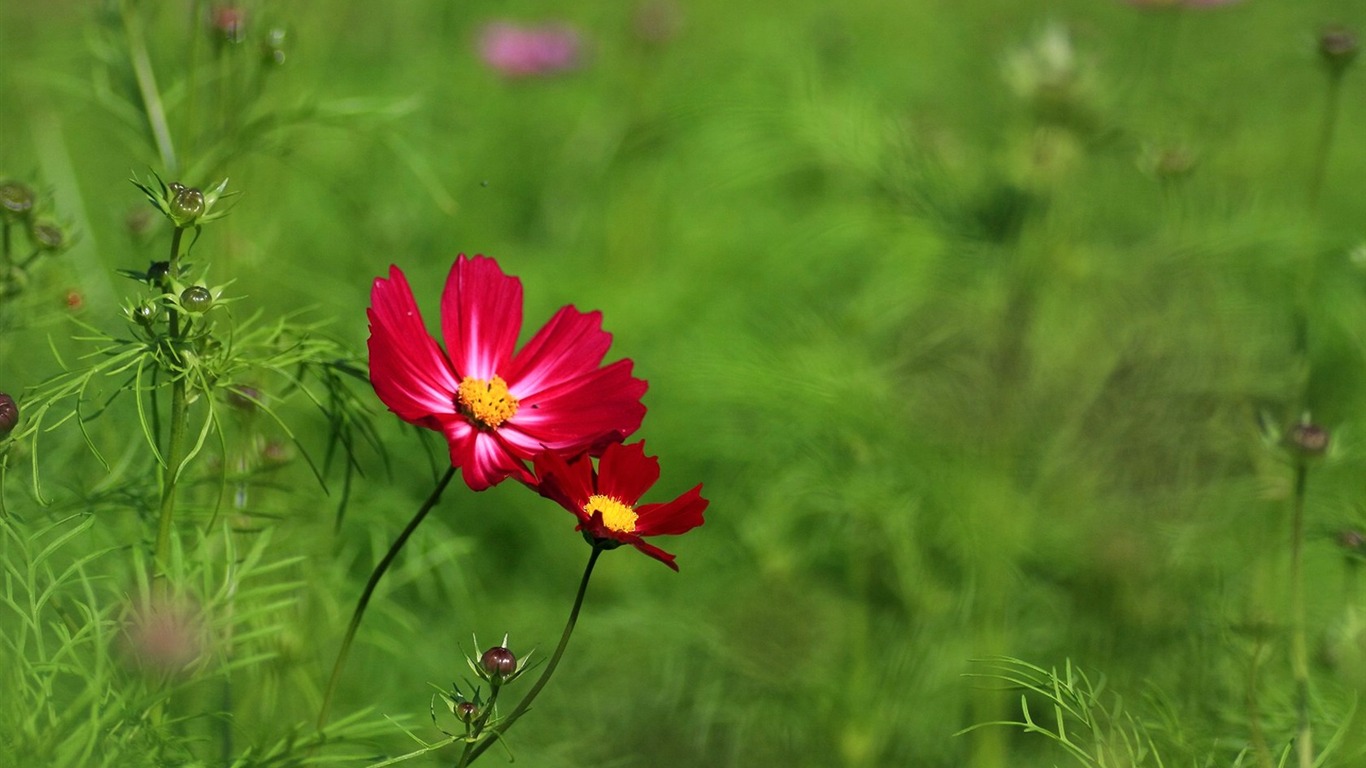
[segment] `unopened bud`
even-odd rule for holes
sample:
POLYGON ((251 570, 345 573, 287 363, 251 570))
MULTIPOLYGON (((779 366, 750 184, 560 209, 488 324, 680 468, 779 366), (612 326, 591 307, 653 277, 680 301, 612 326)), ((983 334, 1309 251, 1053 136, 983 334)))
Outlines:
POLYGON ((173 221, 178 228, 190 227, 205 212, 206 206, 204 194, 196 188, 189 188, 173 183, 172 187, 175 191, 170 208, 173 221))
POLYGON ((15 181, 0 182, 0 211, 6 220, 15 220, 23 218, 31 211, 35 201, 34 191, 28 185, 15 181))
POLYGON ((200 313, 207 311, 212 305, 213 297, 210 291, 205 287, 196 285, 187 288, 180 294, 180 304, 187 312, 200 313))
POLYGON ((479 708, 474 702, 468 701, 461 701, 455 706, 454 711, 455 716, 463 723, 471 723, 479 716, 479 708))
POLYGON ((19 410, 16 402, 10 394, 0 393, 0 439, 6 438, 19 423, 19 410))
POLYGON ((65 234, 59 226, 50 221, 38 221, 32 227, 30 231, 35 245, 41 250, 47 252, 56 252, 61 250, 66 242, 65 234))
POLYGON ((272 66, 282 66, 286 61, 286 46, 287 34, 284 28, 276 27, 269 30, 261 47, 263 65, 272 66))
POLYGON ((1358 54, 1359 46, 1356 35, 1350 30, 1344 27, 1333 26, 1323 29, 1320 34, 1319 41, 1319 51, 1323 61, 1333 75, 1340 75, 1352 62, 1358 54))
POLYGON ((512 651, 505 647, 497 646, 485 651, 480 660, 481 668, 493 679, 502 679, 511 676, 517 669, 517 660, 512 651))
POLYGON ((1297 424, 1288 435, 1288 441, 1291 447, 1304 457, 1318 457, 1326 453, 1330 443, 1330 435, 1326 429, 1316 424, 1305 422, 1297 424))

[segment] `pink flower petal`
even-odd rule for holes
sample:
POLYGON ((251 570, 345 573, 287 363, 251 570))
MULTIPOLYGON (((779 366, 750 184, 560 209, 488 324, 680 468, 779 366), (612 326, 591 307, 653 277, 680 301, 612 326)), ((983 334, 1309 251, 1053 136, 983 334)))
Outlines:
POLYGON ((619 441, 638 430, 647 409, 639 400, 648 387, 647 382, 631 377, 632 363, 628 358, 521 399, 517 414, 499 429, 504 438, 528 455, 533 455, 543 449, 577 451, 582 450, 599 451, 610 442, 619 441))
POLYGON ((537 393, 554 383, 570 379, 595 370, 601 363, 611 345, 612 336, 601 329, 601 312, 582 313, 570 305, 560 309, 511 360, 503 375, 512 394, 520 398, 537 393))
POLYGON ((489 380, 503 369, 511 358, 521 329, 523 290, 519 279, 505 275, 494 260, 480 255, 468 258, 461 253, 448 276, 441 300, 442 330, 450 359, 458 376, 489 380))
POLYGON ((641 505, 637 510, 636 533, 643 536, 662 535, 679 535, 705 523, 703 514, 709 503, 707 499, 701 498, 701 484, 668 503, 641 505))
POLYGON ((367 311, 371 333, 368 341, 372 385, 382 402, 403 419, 432 428, 439 428, 439 415, 455 414, 452 397, 458 384, 448 362, 427 332, 405 277, 397 267, 391 267, 389 279, 377 278, 372 285, 371 308, 367 311))
POLYGON ((645 456, 644 441, 628 445, 613 443, 605 449, 599 462, 597 492, 634 507, 639 500, 658 480, 660 471, 657 457, 645 456))

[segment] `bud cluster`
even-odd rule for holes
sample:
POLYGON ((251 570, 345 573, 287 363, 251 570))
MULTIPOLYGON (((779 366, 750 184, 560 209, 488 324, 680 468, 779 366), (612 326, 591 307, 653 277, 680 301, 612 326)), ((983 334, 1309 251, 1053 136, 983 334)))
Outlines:
POLYGON ((27 287, 32 268, 42 257, 56 255, 68 249, 73 241, 67 228, 46 212, 50 206, 50 200, 38 194, 32 185, 13 179, 1 179, 0 184, 0 226, 3 230, 3 250, 0 254, 0 299, 9 298, 19 294, 27 287), (22 231, 27 239, 27 250, 16 251, 15 230, 22 231))

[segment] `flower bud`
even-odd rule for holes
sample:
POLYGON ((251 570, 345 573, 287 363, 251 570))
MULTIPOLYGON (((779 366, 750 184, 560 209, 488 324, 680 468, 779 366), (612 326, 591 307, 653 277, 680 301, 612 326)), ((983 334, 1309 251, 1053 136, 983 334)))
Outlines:
POLYGON ((1326 453, 1330 443, 1330 436, 1328 431, 1319 425, 1307 422, 1301 422, 1292 429, 1287 437, 1289 446, 1302 457, 1307 458, 1320 457, 1326 453))
POLYGON ((1350 30, 1344 27, 1334 26, 1325 28, 1320 32, 1319 43, 1320 56, 1325 64, 1334 75, 1340 75, 1352 62, 1358 54, 1359 46, 1356 35, 1350 30))
POLYGON ((0 182, 0 212, 7 221, 22 219, 28 215, 35 203, 35 193, 28 185, 15 181, 0 182))
POLYGON ((287 34, 284 28, 276 27, 269 30, 261 46, 262 63, 267 66, 282 66, 286 60, 286 46, 287 34))
POLYGON ((177 228, 185 228, 193 225, 206 210, 206 203, 204 195, 201 191, 195 188, 187 188, 173 182, 171 186, 174 192, 170 207, 171 217, 177 228))
POLYGON ((160 286, 162 282, 166 279, 169 273, 170 265, 168 261, 155 261, 149 264, 146 274, 148 283, 153 286, 160 286))
POLYGON ((454 714, 462 723, 471 723, 479 716, 479 708, 473 701, 460 701, 454 708, 454 714))
POLYGON ((213 10, 211 18, 211 25, 215 38, 221 42, 233 44, 241 43, 245 40, 246 14, 242 8, 231 5, 226 5, 213 10))
POLYGON ((10 394, 0 393, 0 439, 7 437, 19 423, 19 410, 16 402, 10 394))
POLYGON ((41 220, 34 223, 30 230, 30 234, 35 245, 41 251, 52 253, 62 250, 66 242, 65 234, 60 226, 50 221, 41 220))
POLYGON ((1348 528, 1339 531, 1336 536, 1336 542, 1349 557, 1356 559, 1366 559, 1366 533, 1358 529, 1348 528))
POLYGON ((201 313, 206 311, 212 306, 213 296, 207 288, 195 285, 187 288, 180 294, 180 305, 187 311, 193 313, 201 313))
POLYGON ((517 669, 517 658, 507 647, 497 646, 486 650, 481 657, 480 666, 489 676, 491 680, 500 680, 510 677, 517 669))
POLYGON ((138 304, 130 310, 130 314, 135 321, 140 325, 150 330, 158 318, 159 312, 157 306, 149 301, 138 304))

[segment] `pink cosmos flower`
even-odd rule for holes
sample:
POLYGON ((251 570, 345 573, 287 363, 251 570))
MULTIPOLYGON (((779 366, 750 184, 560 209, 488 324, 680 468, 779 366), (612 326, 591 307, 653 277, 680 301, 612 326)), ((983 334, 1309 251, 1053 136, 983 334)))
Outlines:
POLYGON ((562 24, 524 27, 508 22, 497 22, 487 25, 481 32, 479 46, 481 57, 488 66, 505 76, 518 77, 553 74, 575 68, 579 62, 581 46, 580 36, 573 28, 562 24))
POLYGON ((585 455, 569 460, 562 454, 551 451, 538 453, 535 463, 539 492, 572 512, 580 520, 577 528, 596 546, 609 549, 628 543, 643 553, 664 563, 676 571, 675 556, 644 541, 643 536, 682 534, 704 523, 703 513, 710 502, 700 496, 701 484, 667 503, 638 504, 639 500, 657 481, 660 473, 658 459, 645 455, 643 441, 627 445, 617 443, 607 446, 595 471, 591 458, 585 455))
POLYGON ((534 481, 524 463, 543 450, 599 454, 608 444, 620 441, 640 427, 646 408, 640 401, 648 384, 631 376, 632 360, 624 359, 602 367, 612 336, 601 329, 601 314, 564 306, 518 351, 514 351, 522 326, 522 285, 519 279, 505 275, 492 258, 460 255, 448 275, 441 301, 441 326, 445 352, 427 332, 403 272, 392 265, 388 279, 376 278, 371 294, 369 351, 371 383, 380 399, 403 420, 441 432, 449 442, 450 458, 472 490, 483 490, 511 476, 526 483, 534 481))

